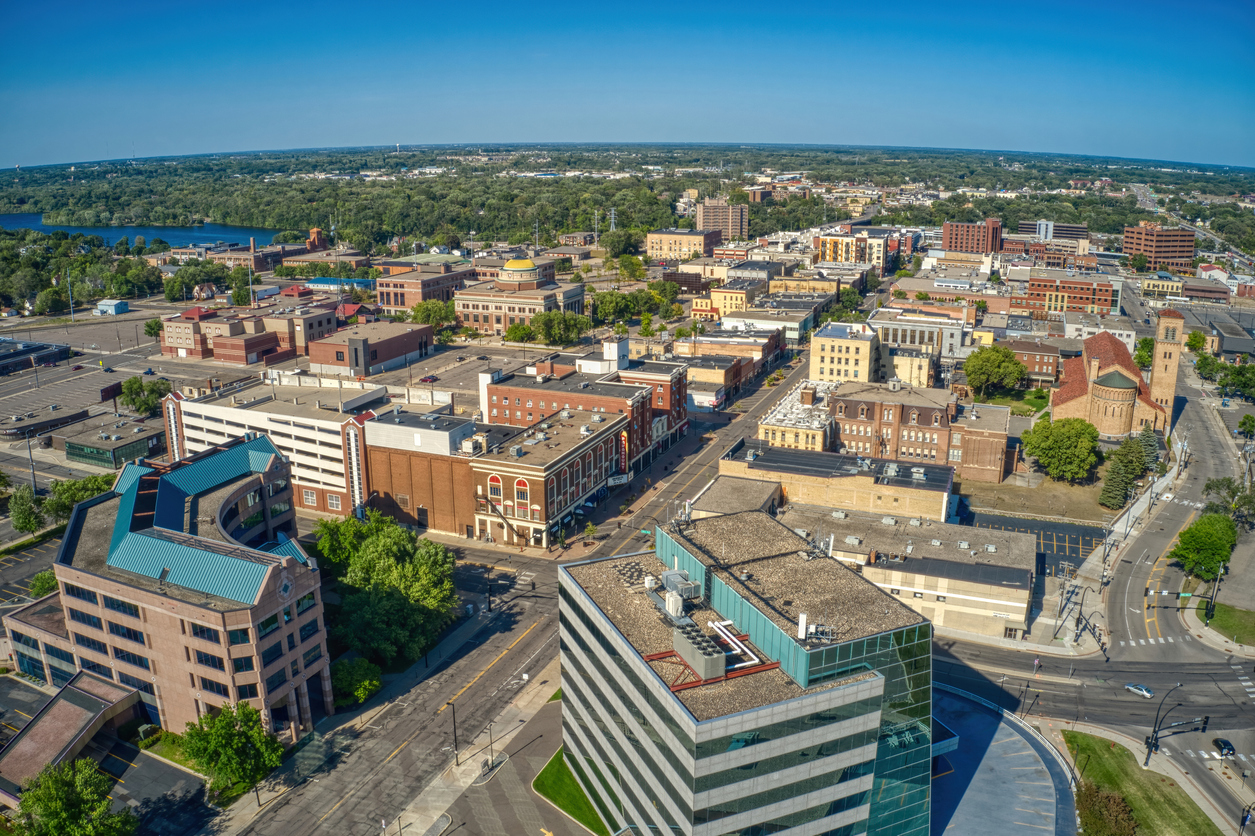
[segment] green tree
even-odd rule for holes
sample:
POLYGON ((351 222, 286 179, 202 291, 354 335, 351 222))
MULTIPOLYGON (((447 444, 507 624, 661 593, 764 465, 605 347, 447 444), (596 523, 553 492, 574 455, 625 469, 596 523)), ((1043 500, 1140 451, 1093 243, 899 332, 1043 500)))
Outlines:
POLYGON ((410 321, 416 323, 427 324, 437 328, 455 321, 456 317, 453 301, 428 300, 419 303, 412 307, 410 313, 410 321))
POLYGON ((1025 454, 1034 457, 1052 479, 1074 483, 1087 479, 1097 462, 1098 434, 1097 428, 1083 419, 1071 418, 1053 422, 1048 418, 1042 418, 1030 429, 1021 434, 1025 454))
POLYGON ((622 322, 617 322, 613 327, 613 333, 617 336, 628 336, 628 327, 626 323, 622 322))
POLYGON ((382 670, 365 658, 359 656, 351 660, 340 660, 332 664, 331 671, 335 706, 340 707, 364 703, 368 699, 382 687, 382 670))
POLYGON ((1113 460, 1108 467, 1098 501, 1100 505, 1112 509, 1118 509, 1123 508, 1127 501, 1132 485, 1125 463, 1119 460, 1113 460))
POLYGON ((929 301, 931 297, 927 292, 922 291, 918 291, 915 295, 915 299, 919 301, 929 301))
POLYGON ((73 509, 78 503, 92 498, 112 489, 116 476, 112 474, 96 474, 79 479, 59 481, 53 481, 49 487, 49 494, 41 504, 41 513, 54 523, 64 522, 68 520, 73 509))
POLYGON ((636 311, 634 305, 627 295, 617 291, 603 291, 595 294, 592 298, 597 318, 603 322, 609 322, 630 319, 636 311))
POLYGON ((454 340, 454 335, 450 330, 445 329, 439 331, 435 336, 434 340, 437 345, 445 346, 451 344, 454 340))
POLYGON ((1137 253, 1129 257, 1129 265, 1134 271, 1139 273, 1146 272, 1148 267, 1148 261, 1147 256, 1143 253, 1137 253))
POLYGON ((55 765, 49 764, 24 787, 14 822, 14 832, 20 836, 129 836, 138 830, 139 821, 128 808, 112 813, 112 803, 108 796, 112 782, 91 759, 83 758, 55 765))
POLYGON ((9 498, 9 513, 13 530, 24 533, 33 533, 42 529, 45 523, 32 488, 28 485, 21 485, 13 491, 9 498))
POLYGON ((1202 516, 1180 533, 1177 545, 1169 556, 1178 561, 1187 574, 1205 580, 1214 580, 1229 559, 1237 540, 1237 530, 1234 522, 1228 515, 1211 513, 1202 516))
POLYGON ((1139 435, 1139 441, 1143 448, 1145 460, 1148 466, 1152 466, 1158 461, 1159 455, 1159 446, 1157 437, 1150 424, 1144 424, 1141 432, 1139 435))
POLYGON ((365 518, 360 520, 355 516, 349 516, 339 519, 322 519, 316 525, 313 532, 317 540, 318 551, 324 564, 335 576, 342 577, 347 571, 354 557, 360 550, 364 542, 378 533, 397 525, 396 521, 373 509, 365 511, 365 518))
POLYGON ((894 289, 891 294, 892 298, 897 299, 907 299, 907 294, 904 290, 898 289, 894 289))
POLYGON ((154 318, 144 322, 144 332, 146 336, 154 338, 155 343, 159 336, 163 331, 163 322, 158 318, 154 318))
POLYGON ((976 300, 975 307, 979 312, 984 313, 988 310, 988 303, 984 300, 976 300))
POLYGON ((248 307, 251 303, 251 295, 249 287, 236 287, 231 292, 230 297, 232 305, 238 307, 248 307))
POLYGON ((59 288, 47 288, 36 295, 34 310, 35 315, 55 314, 64 311, 68 308, 68 303, 64 295, 59 288))
POLYGON ((1255 518, 1255 491, 1246 489, 1241 481, 1230 477, 1221 477, 1207 480, 1204 486, 1204 496, 1209 498, 1209 502, 1204 509, 1204 513, 1220 513, 1230 516, 1235 522, 1249 525, 1255 518))
POLYGON ((854 287, 843 287, 838 295, 838 303, 843 310, 848 311, 858 310, 864 299, 854 287))
POLYGON ((643 337, 649 337, 654 335, 654 330, 652 326, 653 317, 651 313, 647 312, 641 314, 641 324, 638 333, 643 337))
POLYGON ((334 634, 352 650, 388 665, 396 658, 412 661, 419 659, 439 635, 439 629, 424 610, 410 602, 398 588, 383 586, 374 587, 345 595, 342 622, 334 628, 334 634))
POLYGON ((1206 335, 1201 331, 1195 330, 1190 332, 1186 340, 1186 347, 1192 352, 1196 354, 1200 353, 1204 350, 1206 342, 1206 335))
POLYGON ((1255 415, 1247 414, 1240 419, 1238 426, 1239 433, 1248 438, 1255 436, 1255 415))
POLYGON ((673 332, 675 339, 680 340, 686 339, 692 335, 692 331, 688 328, 684 327, 677 327, 673 332))
POLYGON ((148 416, 155 414, 159 408, 161 400, 171 392, 172 387, 168 381, 156 378, 146 382, 143 377, 135 376, 123 382, 120 400, 124 405, 141 415, 148 416))
POLYGON ((0 471, 0 493, 7 491, 12 487, 12 480, 7 472, 0 471))
POLYGON ((1133 355, 1133 362, 1140 368, 1146 368, 1150 366, 1153 360, 1155 340, 1151 337, 1146 337, 1137 340, 1135 351, 1133 355))
POLYGON ((259 712, 247 703, 224 703, 216 714, 210 713, 202 714, 196 723, 188 722, 183 738, 183 750, 211 779, 211 786, 226 788, 238 783, 255 784, 281 763, 283 748, 276 738, 264 730, 259 712))
POLYGON ((669 312, 669 318, 676 319, 683 318, 685 314, 683 306, 677 302, 671 305, 669 312))
POLYGON ((640 258, 630 255, 625 254, 618 257, 619 271, 621 275, 630 280, 637 280, 644 279, 647 275, 646 270, 640 258))
POLYGON ((31 598, 40 598, 53 592, 58 589, 58 582, 52 569, 48 569, 40 572, 33 576, 30 582, 29 589, 29 594, 31 598))
POLYGON ((1014 352, 1004 346, 992 345, 984 345, 972 353, 965 362, 963 368, 969 383, 977 388, 979 397, 983 398, 987 387, 991 385, 1003 388, 1009 388, 1018 384, 1025 376, 1027 372, 1026 366, 1017 360, 1014 352))
POLYGON ((601 234, 598 243, 605 251, 607 259, 615 259, 622 255, 635 252, 638 248, 643 239, 639 234, 628 230, 617 230, 601 234))
POLYGON ((509 342, 532 342, 535 338, 535 332, 529 325, 517 322, 508 326, 504 333, 504 339, 509 342))
POLYGON ((681 293, 681 288, 677 283, 669 281, 656 281, 647 283, 647 289, 658 295, 665 304, 669 306, 674 303, 681 293))

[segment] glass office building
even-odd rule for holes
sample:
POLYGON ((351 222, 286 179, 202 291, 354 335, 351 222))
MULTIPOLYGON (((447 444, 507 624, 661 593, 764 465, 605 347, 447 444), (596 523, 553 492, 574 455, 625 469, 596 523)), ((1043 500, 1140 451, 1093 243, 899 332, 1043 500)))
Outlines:
POLYGON ((689 836, 853 836, 863 833, 926 836, 929 827, 931 747, 931 626, 925 619, 764 512, 749 512, 674 524, 656 531, 655 553, 569 564, 560 569, 560 620, 565 753, 572 770, 614 832, 685 834, 689 836))

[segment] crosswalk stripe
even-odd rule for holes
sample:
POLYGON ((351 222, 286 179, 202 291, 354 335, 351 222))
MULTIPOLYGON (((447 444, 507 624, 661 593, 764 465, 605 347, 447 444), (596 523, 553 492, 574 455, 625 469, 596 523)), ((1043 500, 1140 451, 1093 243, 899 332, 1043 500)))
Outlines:
POLYGON ((1170 756, 1170 751, 1165 748, 1161 748, 1160 751, 1166 756, 1170 756))
POLYGON ((1192 638, 1188 635, 1187 635, 1184 637, 1186 642, 1192 642, 1192 638))
POLYGON ((1191 750, 1186 750, 1190 757, 1192 758, 1196 757, 1194 752, 1191 750))
POLYGON ((1120 646, 1123 647, 1125 646, 1126 642, 1123 640, 1120 641, 1120 646))
POLYGON ((1200 751, 1199 756, 1204 759, 1208 759, 1209 758, 1208 753, 1204 751, 1200 751))
POLYGON ((1144 639, 1139 639, 1139 643, 1142 645, 1144 645, 1146 644, 1146 640, 1144 639))
POLYGON ((1244 762, 1248 761, 1247 760, 1247 756, 1243 754, 1239 754, 1238 757, 1240 759, 1244 762))
POLYGON ((1163 637, 1159 637, 1159 643, 1161 644, 1165 643, 1165 641, 1163 637))
POLYGON ((1173 637, 1168 637, 1167 640, 1170 643, 1174 643, 1174 641, 1173 637))

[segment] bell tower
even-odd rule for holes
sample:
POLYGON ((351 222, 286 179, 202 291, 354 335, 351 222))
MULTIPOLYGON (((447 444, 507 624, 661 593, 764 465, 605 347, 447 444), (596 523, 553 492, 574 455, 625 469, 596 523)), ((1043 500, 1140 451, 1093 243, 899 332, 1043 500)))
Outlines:
POLYGON ((1177 310, 1165 309, 1160 312, 1152 366, 1149 383, 1151 396, 1155 403, 1164 407, 1168 414, 1170 423, 1174 403, 1180 355, 1184 345, 1184 317, 1177 310))

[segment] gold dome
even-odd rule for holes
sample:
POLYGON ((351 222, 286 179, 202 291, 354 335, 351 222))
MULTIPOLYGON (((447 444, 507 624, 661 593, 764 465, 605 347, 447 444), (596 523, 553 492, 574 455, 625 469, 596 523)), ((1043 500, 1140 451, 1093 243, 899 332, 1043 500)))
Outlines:
POLYGON ((522 259, 512 259, 506 262, 502 269, 508 270, 525 271, 536 269, 536 264, 530 259, 524 258, 522 259))

